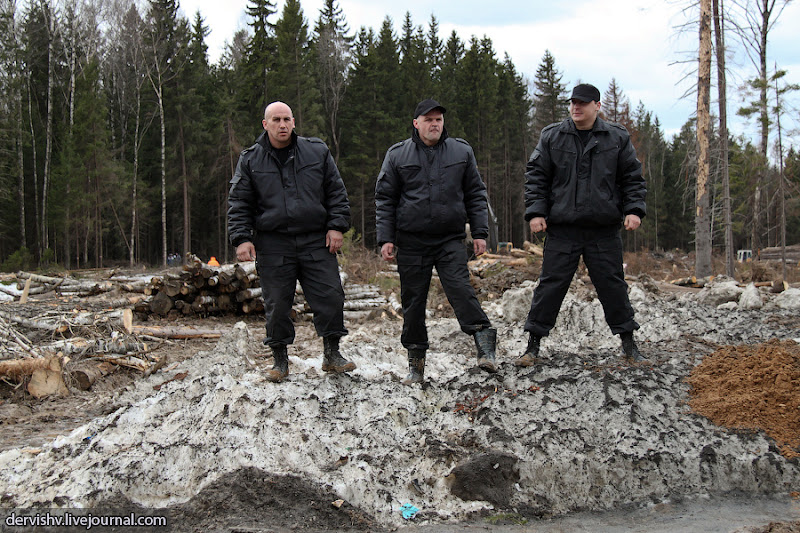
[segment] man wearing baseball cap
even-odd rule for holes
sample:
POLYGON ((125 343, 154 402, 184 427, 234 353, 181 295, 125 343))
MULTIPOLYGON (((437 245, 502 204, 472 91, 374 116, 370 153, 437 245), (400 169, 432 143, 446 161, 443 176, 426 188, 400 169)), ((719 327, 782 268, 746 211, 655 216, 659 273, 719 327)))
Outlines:
POLYGON ((605 121, 598 116, 601 106, 601 94, 595 86, 583 83, 575 86, 569 100, 570 118, 543 128, 539 142, 527 164, 525 178, 525 219, 529 222, 532 234, 547 231, 542 268, 524 329, 530 334, 525 353, 514 363, 518 366, 531 366, 539 360, 540 342, 554 326, 561 305, 582 256, 603 308, 606 320, 613 334, 620 335, 625 356, 635 362, 645 361, 633 338, 633 331, 638 329, 624 279, 621 226, 630 231, 637 229, 646 213, 646 187, 635 151, 628 133, 623 126, 605 121))
POLYGON ((444 126, 445 108, 435 100, 429 98, 420 102, 414 111, 412 136, 388 149, 377 180, 375 192, 377 235, 384 261, 396 260, 401 284, 401 296, 404 319, 401 342, 408 351, 409 373, 403 384, 423 383, 426 352, 429 346, 425 320, 427 297, 434 265, 463 332, 473 336, 477 347, 479 367, 489 372, 496 372, 496 332, 482 308, 470 283, 466 251, 461 241, 466 237, 465 226, 469 222, 475 255, 485 253, 488 234, 488 204, 486 188, 478 171, 473 150, 465 140, 449 137, 444 126))

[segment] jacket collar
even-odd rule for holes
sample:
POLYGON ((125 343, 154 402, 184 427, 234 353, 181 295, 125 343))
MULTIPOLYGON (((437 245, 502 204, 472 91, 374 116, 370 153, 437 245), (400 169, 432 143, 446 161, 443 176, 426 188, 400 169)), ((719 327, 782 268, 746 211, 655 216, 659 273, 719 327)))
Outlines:
MULTIPOLYGON (((561 132, 569 133, 573 133, 577 134, 578 131, 575 125, 573 120, 570 118, 566 118, 559 128, 561 132)), ((598 116, 591 130, 593 132, 604 131, 609 131, 609 127, 607 122, 602 119, 598 116)))
MULTIPOLYGON (((268 134, 264 130, 258 138, 256 142, 262 146, 267 150, 271 152, 275 150, 269 141, 268 134)), ((292 131, 291 136, 291 143, 288 147, 297 146, 297 142, 298 136, 295 131, 292 131)))
POLYGON ((449 137, 449 135, 445 127, 442 128, 442 134, 437 144, 430 147, 425 144, 422 140, 417 129, 412 126, 412 139, 415 144, 421 148, 434 148, 439 146, 443 144, 445 140, 449 137))

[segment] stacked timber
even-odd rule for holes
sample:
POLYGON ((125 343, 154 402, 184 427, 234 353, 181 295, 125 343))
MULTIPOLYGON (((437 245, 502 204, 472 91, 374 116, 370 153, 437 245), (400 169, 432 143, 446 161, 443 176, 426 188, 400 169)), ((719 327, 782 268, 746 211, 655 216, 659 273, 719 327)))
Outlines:
MULTIPOLYGON (((758 256, 759 260, 766 261, 783 261, 783 247, 778 246, 776 247, 768 247, 760 250, 758 256)), ((785 247, 785 255, 787 263, 797 264, 800 263, 800 244, 790 245, 785 247)))
MULTIPOLYGON (((264 313, 264 306, 258 273, 254 262, 219 265, 210 265, 191 254, 181 272, 153 277, 144 289, 145 299, 135 304, 134 309, 137 313, 145 315, 153 314, 162 316, 173 315, 252 314, 264 313)), ((376 286, 353 285, 345 287, 345 313, 348 318, 355 319, 391 306, 376 286)), ((296 319, 309 318, 310 308, 298 283, 296 287, 293 314, 296 319)), ((346 275, 341 274, 342 282, 345 286, 346 275)))

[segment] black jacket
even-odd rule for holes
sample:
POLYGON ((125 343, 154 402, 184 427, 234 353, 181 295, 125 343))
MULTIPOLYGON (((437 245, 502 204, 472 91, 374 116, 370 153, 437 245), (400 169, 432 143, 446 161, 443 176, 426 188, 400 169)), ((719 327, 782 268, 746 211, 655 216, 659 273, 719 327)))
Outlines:
POLYGON ((538 216, 546 218, 549 224, 568 224, 580 226, 619 225, 625 215, 634 214, 644 218, 646 212, 646 186, 636 154, 628 133, 623 126, 603 121, 598 116, 584 149, 571 117, 560 123, 552 124, 543 129, 539 142, 527 164, 525 189, 526 221, 538 216), (582 161, 588 171, 585 176, 578 172, 582 161))
POLYGON ((344 232, 349 229, 350 211, 346 188, 328 148, 321 139, 300 137, 293 133, 293 146, 285 166, 280 165, 265 131, 254 145, 242 152, 234 175, 231 181, 228 204, 229 240, 234 247, 246 241, 254 242, 258 250, 257 234, 272 232, 296 234, 336 230, 344 232))
POLYGON ((390 147, 385 157, 376 185, 375 195, 376 207, 377 241, 382 245, 387 242, 396 243, 397 231, 458 238, 466 237, 465 225, 468 221, 473 239, 486 239, 488 235, 488 205, 486 188, 478 171, 475 157, 472 149, 466 141, 450 137, 443 130, 442 138, 432 150, 426 149, 415 128, 412 137, 390 147))

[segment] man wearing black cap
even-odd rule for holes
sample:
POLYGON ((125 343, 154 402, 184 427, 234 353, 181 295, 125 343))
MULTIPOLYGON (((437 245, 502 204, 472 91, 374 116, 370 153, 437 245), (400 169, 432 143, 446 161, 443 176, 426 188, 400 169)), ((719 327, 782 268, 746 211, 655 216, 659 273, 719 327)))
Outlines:
POLYGON ((524 329, 530 334, 526 352, 514 363, 518 366, 531 366, 538 360, 541 337, 548 335, 555 324, 560 307, 582 256, 603 308, 606 320, 613 334, 620 334, 625 355, 635 362, 645 361, 633 340, 633 331, 639 328, 627 292, 627 285, 624 278, 622 242, 619 229, 622 224, 627 231, 637 229, 646 213, 645 199, 646 189, 639 162, 627 131, 620 125, 603 121, 598 115, 601 106, 599 89, 589 84, 579 84, 573 89, 569 104, 570 118, 544 128, 537 146, 527 163, 525 191, 526 218, 533 233, 547 231, 542 269, 524 329))
POLYGON ((419 103, 414 113, 412 137, 389 148, 377 180, 375 193, 377 233, 383 259, 388 262, 396 258, 401 284, 401 296, 404 318, 401 342, 408 349, 409 373, 403 383, 410 384, 423 382, 426 351, 429 346, 425 319, 426 305, 433 267, 435 266, 446 295, 454 309, 462 331, 474 337, 478 353, 478 366, 489 372, 496 372, 496 332, 480 305, 470 283, 466 251, 461 241, 466 237, 465 224, 469 222, 475 255, 485 253, 488 233, 488 205, 486 188, 478 171, 474 154, 467 141, 449 137, 444 127, 445 108, 432 98, 419 103))

